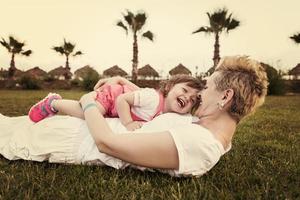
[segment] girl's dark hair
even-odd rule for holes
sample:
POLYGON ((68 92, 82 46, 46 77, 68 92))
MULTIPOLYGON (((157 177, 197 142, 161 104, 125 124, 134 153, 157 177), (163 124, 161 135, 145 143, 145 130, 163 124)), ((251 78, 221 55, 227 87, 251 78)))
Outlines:
POLYGON ((200 91, 201 90, 205 87, 205 81, 199 78, 195 78, 191 76, 187 75, 179 74, 181 75, 176 75, 171 77, 169 80, 165 80, 160 82, 159 91, 161 91, 165 98, 174 85, 181 83, 185 83, 190 87, 196 89, 200 91))
MULTIPOLYGON (((205 81, 200 78, 195 78, 191 76, 180 74, 182 75, 177 75, 173 76, 168 80, 161 81, 160 83, 159 90, 163 95, 165 98, 169 92, 173 87, 175 85, 181 83, 186 83, 186 85, 192 88, 196 89, 200 91, 205 88, 206 81, 205 81)), ((200 99, 197 98, 197 100, 192 109, 192 113, 197 109, 200 104, 200 99)))

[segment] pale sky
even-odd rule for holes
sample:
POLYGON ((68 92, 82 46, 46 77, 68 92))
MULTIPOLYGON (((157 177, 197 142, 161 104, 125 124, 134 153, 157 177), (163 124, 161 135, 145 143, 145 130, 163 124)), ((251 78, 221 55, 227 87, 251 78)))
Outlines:
MULTIPOLYGON (((25 49, 30 49, 35 52, 29 57, 17 56, 15 60, 17 68, 24 70, 37 66, 47 71, 65 64, 65 58, 52 50, 51 47, 61 45, 64 38, 77 44, 75 50, 83 51, 84 55, 69 59, 72 72, 88 64, 100 72, 116 64, 129 73, 131 69, 132 49, 132 34, 126 35, 124 30, 115 25, 118 20, 123 18, 122 14, 128 9, 134 12, 141 10, 146 11, 148 18, 144 31, 151 30, 155 35, 154 42, 144 39, 139 39, 139 67, 149 64, 159 72, 165 74, 172 68, 180 63, 186 66, 194 73, 197 65, 199 68, 199 72, 208 70, 212 65, 214 37, 202 33, 190 34, 201 26, 208 25, 208 19, 206 13, 225 6, 232 12, 234 17, 241 21, 241 26, 227 34, 222 34, 220 38, 220 50, 221 56, 238 55, 248 55, 260 61, 271 64, 278 69, 285 70, 293 68, 300 60, 300 45, 297 45, 288 37, 300 31, 299 17, 300 0, 242 0, 127 0, 0 0, 1 9, 0 16, 0 37, 8 39, 9 34, 26 43, 25 49)), ((4 47, 0 46, 0 67, 8 69, 10 61, 10 57, 4 47)))

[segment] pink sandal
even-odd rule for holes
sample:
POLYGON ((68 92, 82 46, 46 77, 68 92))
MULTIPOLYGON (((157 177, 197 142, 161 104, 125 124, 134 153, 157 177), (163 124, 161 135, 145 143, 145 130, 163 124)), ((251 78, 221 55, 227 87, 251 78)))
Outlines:
POLYGON ((38 122, 48 117, 55 115, 58 111, 54 110, 55 109, 51 107, 51 102, 54 100, 58 99, 62 99, 62 97, 58 94, 53 93, 49 93, 44 99, 40 101, 30 108, 29 112, 28 113, 29 118, 34 122, 38 122))

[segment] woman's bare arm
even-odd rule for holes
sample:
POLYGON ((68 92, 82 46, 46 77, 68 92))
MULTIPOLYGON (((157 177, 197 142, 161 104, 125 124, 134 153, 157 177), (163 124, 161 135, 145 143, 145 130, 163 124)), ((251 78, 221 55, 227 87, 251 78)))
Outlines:
MULTIPOLYGON (((84 114, 89 130, 95 141, 99 151, 115 157, 130 163, 142 166, 155 168, 178 169, 179 163, 177 151, 175 144, 171 135, 168 131, 153 133, 142 133, 114 134, 108 125, 104 117, 98 112, 96 106, 90 106, 85 110, 84 114)), ((87 93, 80 100, 83 107, 84 108, 91 103, 93 103, 93 97, 87 93)))

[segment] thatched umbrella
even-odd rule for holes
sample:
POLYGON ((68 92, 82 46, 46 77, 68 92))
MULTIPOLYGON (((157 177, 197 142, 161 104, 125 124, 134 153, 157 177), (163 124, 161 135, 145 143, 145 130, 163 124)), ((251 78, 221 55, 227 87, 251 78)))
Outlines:
POLYGON ((297 67, 292 68, 289 72, 289 75, 291 75, 295 77, 295 79, 298 79, 298 76, 300 79, 300 63, 299 63, 295 66, 297 67))
POLYGON ((148 64, 143 67, 139 69, 138 70, 138 76, 141 76, 143 78, 149 77, 156 78, 154 77, 159 77, 159 75, 157 71, 148 64))
POLYGON ((128 74, 122 69, 116 65, 114 65, 114 66, 103 71, 103 75, 106 76, 110 77, 117 76, 127 76, 128 74))
POLYGON ((37 79, 42 79, 46 77, 47 76, 47 72, 43 70, 36 66, 37 67, 35 67, 24 72, 24 74, 37 79))
POLYGON ((12 78, 18 79, 22 77, 24 73, 25 72, 16 68, 14 73, 14 77, 12 78))
POLYGON ((69 69, 68 69, 64 67, 60 66, 60 67, 54 69, 48 72, 48 74, 56 79, 62 80, 66 79, 70 79, 72 76, 72 74, 69 69))
POLYGON ((171 76, 179 74, 182 74, 191 75, 191 71, 183 65, 181 63, 169 71, 169 73, 171 76))
POLYGON ((97 74, 98 77, 99 75, 99 73, 94 69, 88 65, 85 66, 79 69, 74 72, 75 78, 76 79, 83 80, 85 76, 86 76, 91 73, 96 74, 97 74))

